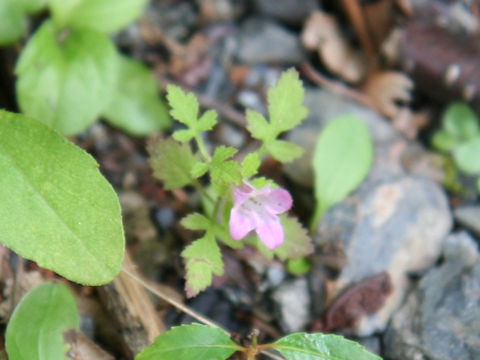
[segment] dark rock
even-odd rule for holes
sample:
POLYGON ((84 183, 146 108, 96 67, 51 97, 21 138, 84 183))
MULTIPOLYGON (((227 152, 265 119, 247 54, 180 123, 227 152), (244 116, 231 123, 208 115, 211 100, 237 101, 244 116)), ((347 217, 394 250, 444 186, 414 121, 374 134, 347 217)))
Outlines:
POLYGON ((410 294, 405 304, 394 316, 385 337, 385 344, 386 356, 393 360, 399 359, 466 360, 480 359, 480 260, 476 244, 466 232, 449 235, 444 244, 444 263, 440 266, 430 270, 420 282, 417 289, 410 294))
POLYGON ((478 236, 480 236, 480 206, 462 206, 454 209, 454 218, 458 223, 474 233, 478 236))
POLYGON ((311 300, 307 280, 304 278, 298 278, 293 280, 285 282, 276 289, 273 294, 273 300, 275 303, 279 316, 279 321, 283 331, 286 333, 296 332, 305 330, 306 325, 311 321, 310 306, 311 308, 311 300))
POLYGON ((304 21, 310 14, 312 12, 318 9, 318 0, 304 0, 300 1, 296 0, 256 0, 255 5, 258 11, 265 16, 285 23, 289 25, 302 25, 304 21))
POLYGON ((298 35, 288 30, 273 22, 259 19, 252 19, 247 21, 243 24, 240 36, 237 56, 240 62, 250 64, 264 62, 270 63, 291 64, 295 64, 301 62, 304 58, 304 53, 298 35))

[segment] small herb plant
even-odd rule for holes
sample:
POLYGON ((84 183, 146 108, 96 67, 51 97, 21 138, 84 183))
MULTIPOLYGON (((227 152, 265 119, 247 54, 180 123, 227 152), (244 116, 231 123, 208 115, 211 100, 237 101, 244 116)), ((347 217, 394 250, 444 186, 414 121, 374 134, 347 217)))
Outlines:
POLYGON ((449 156, 451 156, 456 167, 462 172, 468 175, 477 177, 478 190, 480 194, 480 133, 479 118, 467 104, 461 103, 452 103, 444 113, 442 119, 442 125, 440 129, 436 131, 432 139, 432 143, 433 147, 449 156))
POLYGON ((136 135, 146 135, 152 132, 169 126, 170 122, 165 106, 158 96, 156 81, 146 66, 128 57, 119 54, 115 45, 108 35, 122 28, 139 16, 147 0, 78 0, 1 0, 0 5, 0 45, 10 44, 21 38, 25 31, 26 15, 47 8, 52 17, 45 20, 27 42, 19 58, 15 71, 17 76, 16 91, 18 103, 23 113, 40 120, 64 135, 74 135, 84 130, 98 118, 103 117, 113 125, 136 135))
POLYGON ((238 149, 226 146, 219 146, 211 153, 204 142, 205 133, 211 130, 217 122, 217 113, 211 109, 199 115, 199 104, 194 95, 185 93, 178 87, 171 85, 167 86, 167 98, 171 107, 171 116, 186 127, 173 133, 173 139, 160 139, 150 145, 151 163, 155 176, 163 182, 166 189, 171 190, 193 185, 203 196, 205 211, 190 214, 182 220, 182 225, 191 230, 202 231, 203 235, 187 247, 182 253, 186 266, 186 291, 189 296, 194 296, 211 284, 213 275, 222 275, 224 271, 220 248, 217 241, 233 248, 240 248, 246 243, 252 245, 269 258, 276 256, 283 260, 300 258, 307 255, 313 250, 309 236, 295 217, 285 214, 292 206, 292 199, 288 191, 277 186, 273 181, 257 175, 263 155, 269 154, 280 162, 289 162, 302 155, 303 150, 297 145, 278 138, 282 133, 295 127, 307 116, 307 110, 303 105, 304 89, 296 71, 290 70, 282 74, 276 86, 268 91, 269 121, 260 113, 247 110, 247 128, 252 137, 261 141, 260 147, 240 160, 234 159, 238 149))

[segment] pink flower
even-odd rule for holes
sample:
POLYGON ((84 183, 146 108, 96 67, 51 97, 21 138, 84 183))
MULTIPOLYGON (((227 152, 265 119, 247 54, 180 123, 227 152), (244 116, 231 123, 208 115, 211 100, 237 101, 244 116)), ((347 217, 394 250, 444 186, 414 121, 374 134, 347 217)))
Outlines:
POLYGON ((251 230, 255 230, 261 241, 270 249, 274 249, 282 244, 284 240, 284 231, 278 215, 290 209, 292 205, 292 198, 288 191, 281 189, 273 189, 268 185, 262 189, 257 189, 249 184, 246 183, 234 189, 234 205, 231 211, 229 224, 230 230, 230 234, 234 240, 240 240, 246 236, 251 230))

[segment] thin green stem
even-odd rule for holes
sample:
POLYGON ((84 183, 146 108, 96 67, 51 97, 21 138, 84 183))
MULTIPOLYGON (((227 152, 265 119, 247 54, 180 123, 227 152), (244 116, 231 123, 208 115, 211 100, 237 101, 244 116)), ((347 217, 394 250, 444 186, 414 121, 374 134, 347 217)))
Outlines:
POLYGON ((216 202, 201 183, 196 179, 194 179, 192 185, 209 201, 213 204, 214 204, 215 206, 216 202))
POLYGON ((199 135, 195 137, 195 138, 198 148, 201 154, 205 161, 209 162, 211 161, 211 157, 207 150, 207 149, 203 140, 201 136, 199 135))

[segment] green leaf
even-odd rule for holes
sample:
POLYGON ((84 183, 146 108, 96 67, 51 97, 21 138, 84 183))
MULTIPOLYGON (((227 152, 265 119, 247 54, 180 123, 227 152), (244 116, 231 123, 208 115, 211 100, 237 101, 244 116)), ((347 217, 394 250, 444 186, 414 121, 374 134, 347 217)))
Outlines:
POLYGON ((198 129, 202 131, 208 131, 212 129, 217 123, 217 112, 213 110, 207 110, 198 121, 198 129))
POLYGON ((244 159, 241 164, 241 173, 242 177, 247 179, 256 174, 257 174, 259 168, 261 164, 261 162, 257 152, 252 152, 254 153, 249 153, 244 159))
POLYGON ((459 144, 460 140, 449 132, 443 130, 440 130, 436 131, 432 139, 432 143, 433 147, 440 151, 447 152, 452 150, 459 144))
POLYGON ((157 337, 154 344, 148 347, 135 357, 135 360, 222 360, 229 358, 235 351, 239 350, 239 346, 234 343, 221 329, 210 326, 197 324, 183 325, 178 327, 174 327, 169 331, 157 337))
POLYGON ((276 136, 270 131, 270 126, 269 124, 263 115, 255 111, 251 110, 247 110, 246 114, 247 128, 250 133, 251 133, 252 137, 261 140, 268 141, 276 136))
POLYGON ((0 3, 0 46, 8 45, 12 44, 21 39, 25 31, 25 17, 18 7, 17 7, 9 1, 2 0, 0 3))
POLYGON ((39 119, 60 132, 67 135, 75 134, 87 128, 100 114, 110 102, 116 85, 118 58, 114 45, 107 37, 97 32, 88 30, 76 31, 66 35, 61 44, 57 42, 56 35, 51 22, 45 22, 30 40, 23 51, 16 68, 16 72, 18 76, 16 87, 17 96, 20 107, 25 114, 39 119))
POLYGON ((168 139, 160 139, 156 141, 149 147, 150 156, 150 164, 154 172, 154 176, 165 183, 165 188, 169 190, 181 188, 192 183, 193 179, 190 173, 192 168, 197 161, 188 144, 181 144, 170 138, 168 139))
POLYGON ((467 104, 461 103, 453 103, 448 107, 443 116, 443 126, 445 130, 453 136, 462 139, 470 139, 478 134, 479 130, 478 118, 471 108, 467 104))
POLYGON ((480 136, 458 146, 453 153, 455 162, 460 170, 467 174, 474 175, 480 174, 480 136))
POLYGON ((290 273, 298 276, 307 274, 311 269, 312 265, 309 260, 303 257, 300 258, 287 261, 287 268, 290 273))
POLYGON ((174 132, 172 136, 174 139, 180 142, 187 142, 194 138, 195 134, 191 129, 182 129, 174 132))
POLYGON ((298 73, 294 69, 290 69, 283 73, 275 87, 269 89, 268 94, 268 107, 270 119, 271 129, 275 134, 275 137, 282 132, 292 129, 301 123, 305 119, 308 114, 308 109, 302 105, 304 98, 304 91, 302 83, 299 79, 298 73))
POLYGON ((184 250, 181 254, 185 261, 186 265, 186 283, 185 287, 188 297, 196 296, 199 292, 204 290, 211 284, 213 274, 218 276, 223 274, 223 264, 219 247, 212 232, 207 232, 203 237, 195 241, 184 250))
POLYGON ((199 110, 199 105, 197 100, 194 94, 190 93, 186 94, 182 89, 177 86, 169 84, 171 85, 167 85, 167 98, 169 103, 172 108, 170 112, 172 117, 176 120, 186 125, 191 128, 195 128, 196 127, 199 110))
POLYGON ((317 333, 313 334, 301 333, 295 333, 284 337, 276 341, 273 348, 278 351, 288 360, 380 360, 382 359, 378 356, 369 352, 362 346, 354 341, 348 340, 341 336, 329 334, 325 334, 317 333))
POLYGON ((372 162, 373 152, 372 142, 367 128, 361 120, 354 116, 345 115, 332 120, 324 129, 320 135, 314 151, 313 162, 313 167, 315 179, 314 186, 317 208, 313 219, 312 226, 317 223, 323 213, 336 203, 342 200, 361 183, 368 173, 372 162))
POLYGON ((32 290, 20 301, 12 315, 6 331, 6 348, 9 358, 15 360, 54 360, 67 359, 66 355, 68 347, 64 340, 64 333, 70 329, 79 329, 79 316, 75 300, 66 285, 47 282, 38 286, 32 290))
POLYGON ((284 243, 272 251, 268 248, 256 237, 255 245, 264 256, 271 259, 276 256, 283 261, 290 259, 296 259, 312 254, 314 249, 311 239, 306 229, 298 222, 297 218, 282 214, 280 217, 282 225, 284 229, 284 243))
POLYGON ((301 157, 304 152, 304 149, 294 143, 282 140, 275 140, 268 143, 266 147, 269 153, 277 160, 283 163, 287 163, 292 161, 297 158, 301 157))
POLYGON ((103 113, 110 123, 134 135, 147 135, 159 130, 164 129, 170 125, 170 120, 166 106, 159 97, 157 86, 156 82, 149 69, 141 63, 124 56, 120 56, 117 91, 109 105, 103 113))
POLYGON ((477 181, 477 190, 480 195, 480 178, 478 178, 477 181))
POLYGON ((210 172, 212 180, 212 183, 239 184, 242 179, 240 165, 238 162, 231 160, 226 160, 234 155, 238 151, 232 147, 222 146, 216 147, 216 149, 212 160, 210 164, 210 172))
POLYGON ((199 161, 193 165, 191 172, 191 174, 194 178, 198 178, 202 176, 208 171, 210 166, 209 163, 206 163, 199 161))
POLYGON ((71 280, 79 283, 93 285, 105 284, 113 279, 120 270, 124 253, 124 238, 119 201, 111 186, 100 173, 97 162, 88 154, 40 122, 24 116, 0 111, 0 241, 23 257, 35 261, 42 267, 50 269, 71 280))
POLYGON ((211 222, 208 218, 203 215, 199 213, 192 213, 185 217, 181 220, 181 224, 186 228, 192 230, 207 230, 211 228, 212 226, 211 222))
POLYGON ((25 33, 26 27, 26 15, 32 13, 36 12, 42 8, 45 4, 45 0, 2 0, 0 3, 0 46, 12 44, 21 39, 25 33))
POLYGON ((144 7, 148 0, 123 0, 121 1, 115 0, 49 0, 50 7, 55 24, 58 29, 69 27, 76 29, 90 29, 105 33, 110 33, 119 30, 133 21, 140 16, 144 7))

